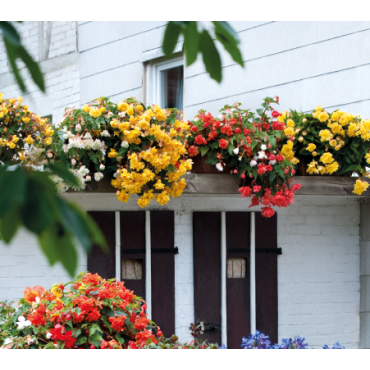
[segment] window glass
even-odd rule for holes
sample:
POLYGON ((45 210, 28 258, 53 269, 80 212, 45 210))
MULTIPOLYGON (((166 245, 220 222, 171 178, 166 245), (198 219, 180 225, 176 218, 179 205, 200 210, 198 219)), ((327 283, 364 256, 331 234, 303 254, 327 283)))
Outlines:
POLYGON ((245 278, 246 276, 246 260, 242 258, 231 258, 227 259, 227 277, 230 278, 245 278))
POLYGON ((176 108, 183 111, 183 66, 172 68, 161 71, 161 92, 162 108, 176 108))
POLYGON ((122 262, 122 279, 135 280, 141 280, 143 276, 143 261, 141 260, 127 259, 123 259, 122 262))

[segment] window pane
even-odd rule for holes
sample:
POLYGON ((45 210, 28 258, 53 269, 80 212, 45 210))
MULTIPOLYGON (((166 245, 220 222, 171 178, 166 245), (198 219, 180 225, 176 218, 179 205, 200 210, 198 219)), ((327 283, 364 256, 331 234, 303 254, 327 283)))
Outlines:
POLYGON ((122 262, 122 279, 135 280, 141 280, 142 278, 142 261, 140 260, 128 259, 123 259, 122 262))
POLYGON ((165 70, 161 72, 161 82, 162 104, 163 104, 162 108, 176 108, 183 111, 183 66, 179 66, 171 69, 165 70))
POLYGON ((246 276, 246 260, 242 258, 229 258, 231 259, 227 259, 227 277, 230 278, 245 278, 246 276))

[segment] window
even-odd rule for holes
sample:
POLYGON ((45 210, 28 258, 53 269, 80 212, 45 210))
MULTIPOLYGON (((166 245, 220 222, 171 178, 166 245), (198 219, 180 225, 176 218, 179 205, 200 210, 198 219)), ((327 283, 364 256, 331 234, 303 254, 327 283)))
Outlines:
POLYGON ((246 276, 246 260, 242 258, 230 258, 228 259, 227 260, 227 278, 245 278, 246 276))
POLYGON ((143 271, 143 265, 142 260, 127 259, 123 259, 122 262, 122 279, 124 280, 128 279, 135 280, 140 280, 142 279, 143 271))
POLYGON ((146 104, 157 104, 162 108, 176 108, 183 111, 183 97, 184 83, 183 58, 181 57, 169 60, 160 60, 148 62, 147 66, 146 91, 146 104))

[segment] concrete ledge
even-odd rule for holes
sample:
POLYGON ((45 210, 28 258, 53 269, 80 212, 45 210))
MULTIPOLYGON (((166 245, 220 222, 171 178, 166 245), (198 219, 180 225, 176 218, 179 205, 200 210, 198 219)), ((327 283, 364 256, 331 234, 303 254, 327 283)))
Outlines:
MULTIPOLYGON (((296 194, 299 195, 314 195, 337 196, 351 196, 359 198, 370 197, 370 191, 365 192, 361 197, 352 193, 354 184, 357 178, 330 176, 296 176, 295 181, 303 186, 296 194)), ((194 194, 239 194, 238 191, 239 186, 238 182, 234 176, 229 174, 187 174, 185 177, 187 185, 183 193, 194 194)), ((110 185, 110 181, 108 178, 98 182, 94 181, 87 184, 85 192, 106 193, 111 193, 117 191, 110 185)))

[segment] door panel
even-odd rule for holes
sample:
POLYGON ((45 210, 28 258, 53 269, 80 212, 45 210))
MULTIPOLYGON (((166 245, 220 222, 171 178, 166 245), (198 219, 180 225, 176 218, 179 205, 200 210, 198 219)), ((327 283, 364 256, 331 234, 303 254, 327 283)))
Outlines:
MULTIPOLYGON (((220 233, 220 212, 193 212, 193 246, 194 268, 194 294, 195 316, 195 323, 203 322, 221 325, 221 266, 220 233)), ((200 340, 207 340, 211 343, 221 343, 221 332, 205 331, 204 334, 199 336, 200 340)))
POLYGON ((150 211, 151 229, 151 247, 152 251, 151 258, 152 280, 152 320, 159 325, 165 337, 171 337, 175 332, 175 263, 174 259, 175 257, 173 252, 167 253, 163 251, 167 249, 171 251, 174 247, 174 211, 150 211), (159 253, 154 253, 157 249, 159 253))
POLYGON ((102 278, 108 279, 115 278, 115 212, 93 211, 87 212, 94 220, 100 228, 102 232, 106 239, 109 249, 109 253, 104 252, 101 248, 94 245, 87 259, 87 270, 93 274, 98 273, 102 278))
POLYGON ((278 339, 278 303, 277 266, 277 254, 269 253, 258 253, 258 249, 263 248, 277 248, 277 214, 270 218, 266 218, 262 217, 261 213, 256 213, 256 318, 257 322, 256 324, 257 330, 264 333, 269 336, 272 343, 277 343, 278 339))
POLYGON ((145 212, 141 211, 130 211, 126 212, 120 212, 120 226, 122 259, 130 259, 139 260, 142 265, 142 279, 138 280, 128 279, 124 279, 125 285, 128 289, 133 290, 136 295, 145 299, 145 258, 145 212), (124 253, 131 249, 132 254, 124 253), (138 249, 138 253, 134 251, 138 249))
POLYGON ((244 259, 246 267, 245 270, 245 277, 237 278, 233 278, 227 277, 227 347, 230 349, 240 349, 241 341, 242 337, 248 335, 250 331, 250 294, 249 259, 250 237, 250 213, 244 212, 226 212, 226 236, 227 258, 231 263, 230 259, 244 259))

